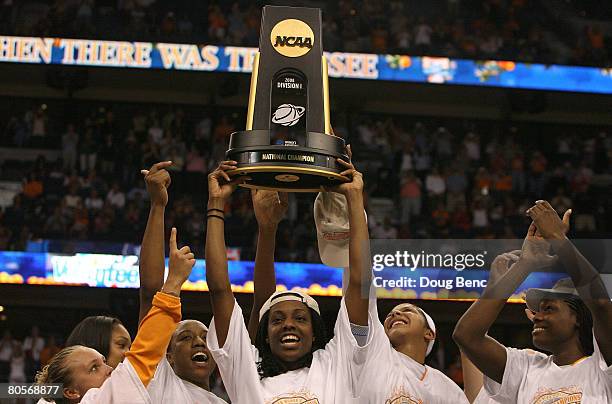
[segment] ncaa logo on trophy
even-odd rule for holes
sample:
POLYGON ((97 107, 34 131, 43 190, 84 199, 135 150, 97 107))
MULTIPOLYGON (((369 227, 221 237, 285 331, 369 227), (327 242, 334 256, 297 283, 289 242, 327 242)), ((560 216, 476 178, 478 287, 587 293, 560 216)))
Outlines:
POLYGON ((232 133, 226 155, 227 159, 238 161, 236 170, 228 171, 229 176, 248 175, 251 179, 244 187, 295 192, 318 192, 326 186, 334 186, 349 179, 339 174, 345 169, 337 164, 336 158, 347 159, 344 140, 332 134, 330 122, 329 92, 326 60, 323 55, 321 28, 321 10, 312 8, 264 6, 262 16, 259 49, 254 58, 247 115, 246 130, 232 133))

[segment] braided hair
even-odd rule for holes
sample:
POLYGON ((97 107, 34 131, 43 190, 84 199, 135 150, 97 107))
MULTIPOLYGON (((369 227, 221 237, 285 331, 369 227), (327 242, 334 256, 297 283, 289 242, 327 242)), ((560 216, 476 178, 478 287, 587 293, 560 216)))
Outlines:
POLYGON ((577 325, 579 336, 579 340, 583 350, 586 355, 592 355, 594 351, 592 328, 593 328, 593 321, 591 312, 580 298, 571 296, 564 299, 564 301, 576 315, 577 321, 577 325))
MULTIPOLYGON (((257 365, 260 378, 273 377, 284 373, 288 371, 286 365, 277 357, 272 352, 269 343, 265 341, 268 337, 269 310, 263 315, 259 324, 255 341, 255 345, 259 352, 261 360, 257 365)), ((324 323, 320 315, 310 307, 309 310, 311 315, 314 340, 310 352, 306 355, 297 361, 298 368, 306 367, 310 367, 312 362, 314 352, 319 349, 323 349, 327 341, 327 337, 324 323)))
MULTIPOLYGON (((74 345, 69 347, 64 348, 54 355, 46 366, 44 366, 42 370, 37 372, 35 379, 37 384, 46 384, 57 383, 61 384, 65 387, 71 386, 73 382, 73 378, 71 368, 66 364, 69 357, 76 351, 84 347, 78 345, 74 345)), ((69 400, 66 397, 56 398, 43 397, 46 402, 54 402, 57 404, 68 404, 69 400)))

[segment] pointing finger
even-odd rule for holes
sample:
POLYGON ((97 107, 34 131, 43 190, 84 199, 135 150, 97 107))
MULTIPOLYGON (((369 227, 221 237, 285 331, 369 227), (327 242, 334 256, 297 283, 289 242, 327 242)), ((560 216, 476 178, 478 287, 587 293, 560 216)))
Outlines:
POLYGON ((569 209, 564 213, 562 221, 569 229, 570 222, 570 218, 572 213, 572 209, 569 209))
POLYGON ((151 167, 150 172, 154 173, 160 170, 168 167, 172 165, 174 163, 171 161, 165 161, 163 162, 159 162, 155 164, 151 167))
POLYGON ((176 251, 177 249, 177 240, 176 242, 177 235, 177 231, 175 227, 173 227, 171 231, 169 243, 170 249, 170 251, 176 251))

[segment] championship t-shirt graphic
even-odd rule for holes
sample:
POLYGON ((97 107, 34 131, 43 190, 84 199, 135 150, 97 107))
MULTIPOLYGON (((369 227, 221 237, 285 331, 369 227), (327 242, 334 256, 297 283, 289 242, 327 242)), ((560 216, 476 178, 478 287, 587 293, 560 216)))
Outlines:
POLYGON ((294 393, 284 394, 267 401, 266 404, 320 404, 320 400, 308 392, 301 392, 299 393, 294 393))
POLYGON ((423 401, 420 399, 412 396, 407 392, 405 391, 403 387, 401 387, 393 392, 391 397, 385 401, 385 404, 423 404, 423 401))
POLYGON ((537 391, 532 401, 532 404, 578 404, 582 403, 582 390, 577 386, 571 386, 558 389, 542 389, 537 391))

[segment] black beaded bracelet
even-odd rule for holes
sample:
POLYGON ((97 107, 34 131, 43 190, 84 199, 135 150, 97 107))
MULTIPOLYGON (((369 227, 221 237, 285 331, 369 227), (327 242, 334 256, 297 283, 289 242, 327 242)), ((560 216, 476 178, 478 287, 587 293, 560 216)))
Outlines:
POLYGON ((210 213, 212 211, 217 211, 222 213, 223 214, 225 213, 224 210, 215 208, 209 208, 207 211, 207 213, 210 213))

